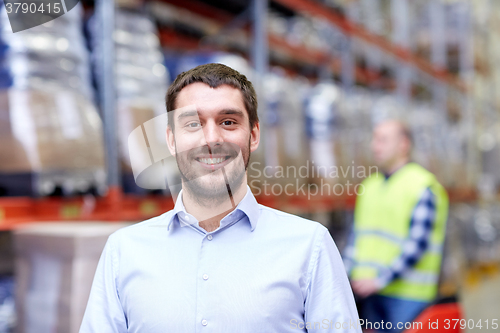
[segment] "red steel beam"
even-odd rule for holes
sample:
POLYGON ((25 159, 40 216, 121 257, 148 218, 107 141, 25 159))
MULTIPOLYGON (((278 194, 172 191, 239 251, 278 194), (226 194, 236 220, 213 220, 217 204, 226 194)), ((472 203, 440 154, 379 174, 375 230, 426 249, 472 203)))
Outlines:
MULTIPOLYGON (((123 194, 119 189, 109 192, 106 197, 95 197, 95 204, 90 211, 86 211, 83 197, 65 198, 40 198, 14 197, 0 198, 0 230, 11 230, 19 223, 43 221, 141 221, 173 209, 174 205, 173 198, 166 196, 140 196, 128 194, 123 194)), ((257 197, 257 202, 270 207, 287 211, 302 211, 306 212, 323 211, 332 211, 342 209, 354 209, 355 195, 313 195, 309 197, 305 195, 284 196, 266 195, 262 194, 257 197)), ((477 198, 477 192, 471 188, 447 189, 451 202, 475 202, 477 198)))

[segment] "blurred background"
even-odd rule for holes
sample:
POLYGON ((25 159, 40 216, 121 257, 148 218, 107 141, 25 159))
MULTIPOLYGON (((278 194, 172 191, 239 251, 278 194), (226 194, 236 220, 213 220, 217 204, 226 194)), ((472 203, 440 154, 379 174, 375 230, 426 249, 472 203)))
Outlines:
POLYGON ((355 192, 303 194, 298 188, 315 184, 359 184, 365 176, 356 171, 373 165, 370 146, 373 124, 382 119, 396 117, 407 120, 414 136, 413 159, 435 174, 451 196, 445 256, 440 283, 440 297, 458 300, 465 308, 465 318, 482 319, 489 310, 489 319, 500 318, 500 313, 491 312, 500 305, 500 210, 498 191, 500 171, 500 1, 493 0, 119 0, 82 0, 76 7, 56 20, 13 34, 3 4, 0 17, 0 295, 0 332, 10 332, 16 325, 30 332, 75 332, 89 292, 87 286, 76 292, 67 281, 88 286, 112 221, 134 223, 162 213, 174 207, 170 191, 162 178, 159 182, 140 181, 141 172, 158 163, 166 168, 176 162, 155 156, 151 133, 155 131, 160 151, 164 126, 148 131, 147 121, 165 114, 164 97, 169 84, 180 72, 208 62, 222 62, 245 74, 253 82, 258 93, 262 138, 249 170, 250 185, 260 203, 321 222, 328 227, 340 250, 345 244, 355 202, 355 192), (308 171, 305 177, 278 172, 289 167, 308 171), (149 159, 145 166, 134 165, 134 159, 143 153, 149 159), (338 168, 338 175, 316 171, 322 166, 338 168), (62 317, 75 318, 73 323, 62 324, 62 317), (290 196, 279 190, 289 183, 290 196), (78 281, 79 271, 86 270, 87 276, 78 281), (88 252, 85 241, 99 250, 88 252), (94 221, 107 222, 105 231, 94 221), (15 303, 24 305, 16 314, 15 303), (130 135, 139 128, 140 136, 130 135))

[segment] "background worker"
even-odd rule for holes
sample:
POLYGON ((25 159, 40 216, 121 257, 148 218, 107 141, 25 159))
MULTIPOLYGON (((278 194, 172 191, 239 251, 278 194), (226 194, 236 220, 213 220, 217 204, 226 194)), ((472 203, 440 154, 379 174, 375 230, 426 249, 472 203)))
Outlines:
POLYGON ((443 187, 439 184, 434 175, 419 165, 410 161, 410 156, 412 143, 410 131, 401 121, 387 120, 377 125, 373 132, 372 149, 375 161, 379 168, 379 173, 373 174, 363 181, 365 191, 357 197, 354 218, 354 230, 352 240, 345 250, 345 263, 349 271, 353 290, 359 301, 360 309, 360 317, 372 322, 388 322, 381 331, 397 330, 398 323, 410 322, 436 298, 448 208, 448 197, 443 187))

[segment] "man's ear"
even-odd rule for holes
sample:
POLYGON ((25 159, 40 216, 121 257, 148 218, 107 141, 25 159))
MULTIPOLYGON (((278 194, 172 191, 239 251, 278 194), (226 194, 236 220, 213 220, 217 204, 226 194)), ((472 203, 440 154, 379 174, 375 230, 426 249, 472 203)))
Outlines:
POLYGON ((169 150, 172 156, 175 156, 176 149, 175 148, 175 139, 174 132, 171 126, 169 125, 167 125, 166 134, 166 140, 168 147, 169 150))
POLYGON ((253 127, 250 133, 250 151, 253 152, 258 148, 260 140, 260 126, 259 122, 256 122, 253 127))

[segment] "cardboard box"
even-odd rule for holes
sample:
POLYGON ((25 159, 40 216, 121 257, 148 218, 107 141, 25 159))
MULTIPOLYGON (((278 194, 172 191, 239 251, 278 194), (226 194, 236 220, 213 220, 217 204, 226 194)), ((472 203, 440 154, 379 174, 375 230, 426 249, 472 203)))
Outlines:
POLYGON ((109 235, 120 228, 129 225, 124 223, 82 222, 56 222, 54 223, 43 223, 23 224, 14 231, 14 243, 16 255, 15 263, 16 273, 16 292, 17 333, 69 333, 78 332, 83 318, 96 268, 102 251, 109 235))

